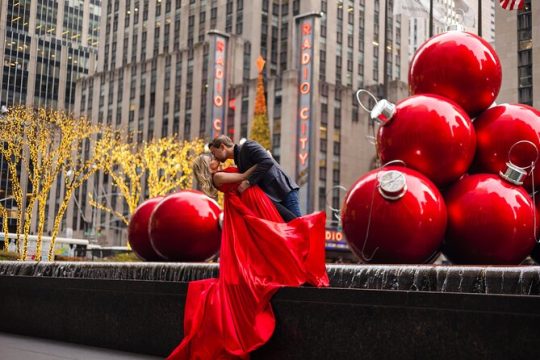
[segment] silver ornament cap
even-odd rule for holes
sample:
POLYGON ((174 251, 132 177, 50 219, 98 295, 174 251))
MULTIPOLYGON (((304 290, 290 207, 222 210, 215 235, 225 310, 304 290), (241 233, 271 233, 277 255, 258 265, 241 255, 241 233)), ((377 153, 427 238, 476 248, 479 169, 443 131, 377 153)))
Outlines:
POLYGON ((372 120, 375 120, 384 125, 390 121, 394 115, 396 111, 396 105, 385 99, 381 99, 383 100, 378 101, 371 111, 370 115, 372 120))
POLYGON ((378 179, 379 183, 378 186, 379 192, 384 199, 391 200, 397 200, 403 197, 407 191, 406 179, 404 174, 402 172, 395 170, 390 170, 383 173, 378 179))
POLYGON ((523 180, 527 175, 527 171, 524 169, 510 162, 507 162, 506 165, 507 166, 504 172, 500 170, 499 174, 503 179, 511 183, 519 186, 523 184, 523 180))

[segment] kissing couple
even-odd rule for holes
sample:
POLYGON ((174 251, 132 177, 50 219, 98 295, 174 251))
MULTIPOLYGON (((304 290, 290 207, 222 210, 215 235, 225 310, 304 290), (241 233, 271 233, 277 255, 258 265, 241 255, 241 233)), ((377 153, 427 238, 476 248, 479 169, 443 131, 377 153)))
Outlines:
POLYGON ((325 265, 325 229, 326 215, 323 211, 301 216, 298 197, 299 187, 259 143, 249 140, 240 145, 234 143, 228 136, 220 135, 208 144, 210 154, 206 153, 196 158, 193 165, 194 175, 202 191, 214 198, 218 191, 224 193, 224 212, 219 264, 219 277, 190 282, 184 310, 184 338, 167 359, 248 359, 250 352, 264 345, 270 338, 275 328, 275 319, 270 300, 275 292, 284 286, 300 286, 306 283, 319 287, 328 286, 329 282, 325 265), (223 169, 221 163, 233 158, 236 165, 223 169))

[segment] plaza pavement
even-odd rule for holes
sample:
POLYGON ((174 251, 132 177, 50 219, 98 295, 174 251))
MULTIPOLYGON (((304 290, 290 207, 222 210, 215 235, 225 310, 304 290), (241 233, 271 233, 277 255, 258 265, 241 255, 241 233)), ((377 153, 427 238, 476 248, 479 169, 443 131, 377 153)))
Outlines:
POLYGON ((0 332, 0 359, 3 360, 125 360, 129 359, 136 360, 152 360, 161 358, 157 357, 93 347, 70 343, 38 338, 28 337, 0 332))

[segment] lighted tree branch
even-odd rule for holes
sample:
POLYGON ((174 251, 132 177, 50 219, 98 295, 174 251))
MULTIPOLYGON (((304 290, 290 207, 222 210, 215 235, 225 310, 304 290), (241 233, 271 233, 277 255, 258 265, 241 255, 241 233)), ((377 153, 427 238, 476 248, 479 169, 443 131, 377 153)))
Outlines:
POLYGON ((24 155, 24 135, 25 127, 28 123, 29 116, 25 108, 20 107, 18 108, 13 108, 1 118, 0 133, 0 140, 3 144, 0 147, 0 152, 7 164, 8 170, 9 182, 12 188, 10 189, 4 189, 7 196, 10 190, 11 190, 11 196, 15 201, 18 210, 17 219, 17 229, 16 248, 20 258, 21 253, 22 255, 20 238, 22 233, 22 229, 24 217, 24 204, 23 193, 20 181, 20 174, 23 170, 21 166, 24 155))
POLYGON ((79 132, 79 137, 74 139, 71 145, 71 155, 66 162, 66 170, 64 180, 64 195, 55 218, 51 236, 51 245, 48 256, 50 261, 53 256, 55 241, 60 229, 61 221, 66 211, 74 191, 82 185, 91 176, 98 170, 107 168, 109 159, 107 155, 115 142, 116 135, 114 132, 91 125, 88 121, 80 124, 81 128, 79 132), (91 140, 89 150, 84 159, 81 156, 84 150, 84 140, 91 140))
MULTIPOLYGON (((36 261, 41 259, 42 238, 46 219, 46 205, 50 198, 51 191, 58 177, 70 172, 73 176, 66 180, 64 198, 56 215, 52 232, 51 246, 49 250, 49 261, 53 258, 55 241, 61 221, 74 189, 81 185, 90 175, 98 169, 101 163, 92 157, 85 161, 81 159, 84 153, 83 144, 92 141, 92 136, 103 133, 107 139, 94 148, 105 150, 112 134, 99 127, 92 125, 85 119, 77 119, 64 112, 41 109, 34 109, 22 107, 13 107, 2 119, 2 126, 0 126, 0 140, 3 144, 0 150, 8 165, 12 196, 16 202, 18 210, 17 227, 17 248, 19 259, 25 260, 28 252, 28 236, 30 232, 35 207, 37 204, 37 224, 36 261), (30 191, 25 199, 20 179, 26 176, 29 184, 26 188, 30 191), (20 241, 21 234, 23 238, 22 247, 20 241)), ((7 216, 3 217, 6 223, 7 216)))
POLYGON ((3 223, 4 241, 4 253, 7 253, 9 244, 9 239, 8 234, 9 236, 8 221, 8 214, 7 210, 4 206, 0 205, 0 212, 3 219, 3 223))
MULTIPOLYGON (((144 176, 146 176, 149 197, 163 196, 175 190, 192 188, 192 169, 191 165, 195 157, 203 151, 204 147, 203 141, 199 140, 179 142, 175 137, 167 137, 138 145, 131 145, 117 141, 108 157, 110 161, 106 162, 105 169, 109 174, 118 192, 126 201, 128 213, 132 214, 136 208, 143 200, 144 189, 142 185, 144 176)), ((90 198, 90 204, 95 207, 119 217, 127 225, 130 219, 104 203, 97 202, 96 199, 90 198)))

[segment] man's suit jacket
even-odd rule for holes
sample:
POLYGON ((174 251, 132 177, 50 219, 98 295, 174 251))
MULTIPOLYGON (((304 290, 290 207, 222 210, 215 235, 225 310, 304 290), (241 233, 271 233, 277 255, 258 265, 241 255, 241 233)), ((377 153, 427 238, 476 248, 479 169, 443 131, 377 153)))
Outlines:
POLYGON ((234 160, 240 172, 246 172, 252 165, 257 165, 256 170, 248 179, 251 185, 257 184, 274 202, 282 202, 290 191, 300 188, 289 176, 287 176, 280 166, 260 144, 255 141, 248 140, 241 145, 235 145, 234 150, 234 160))

